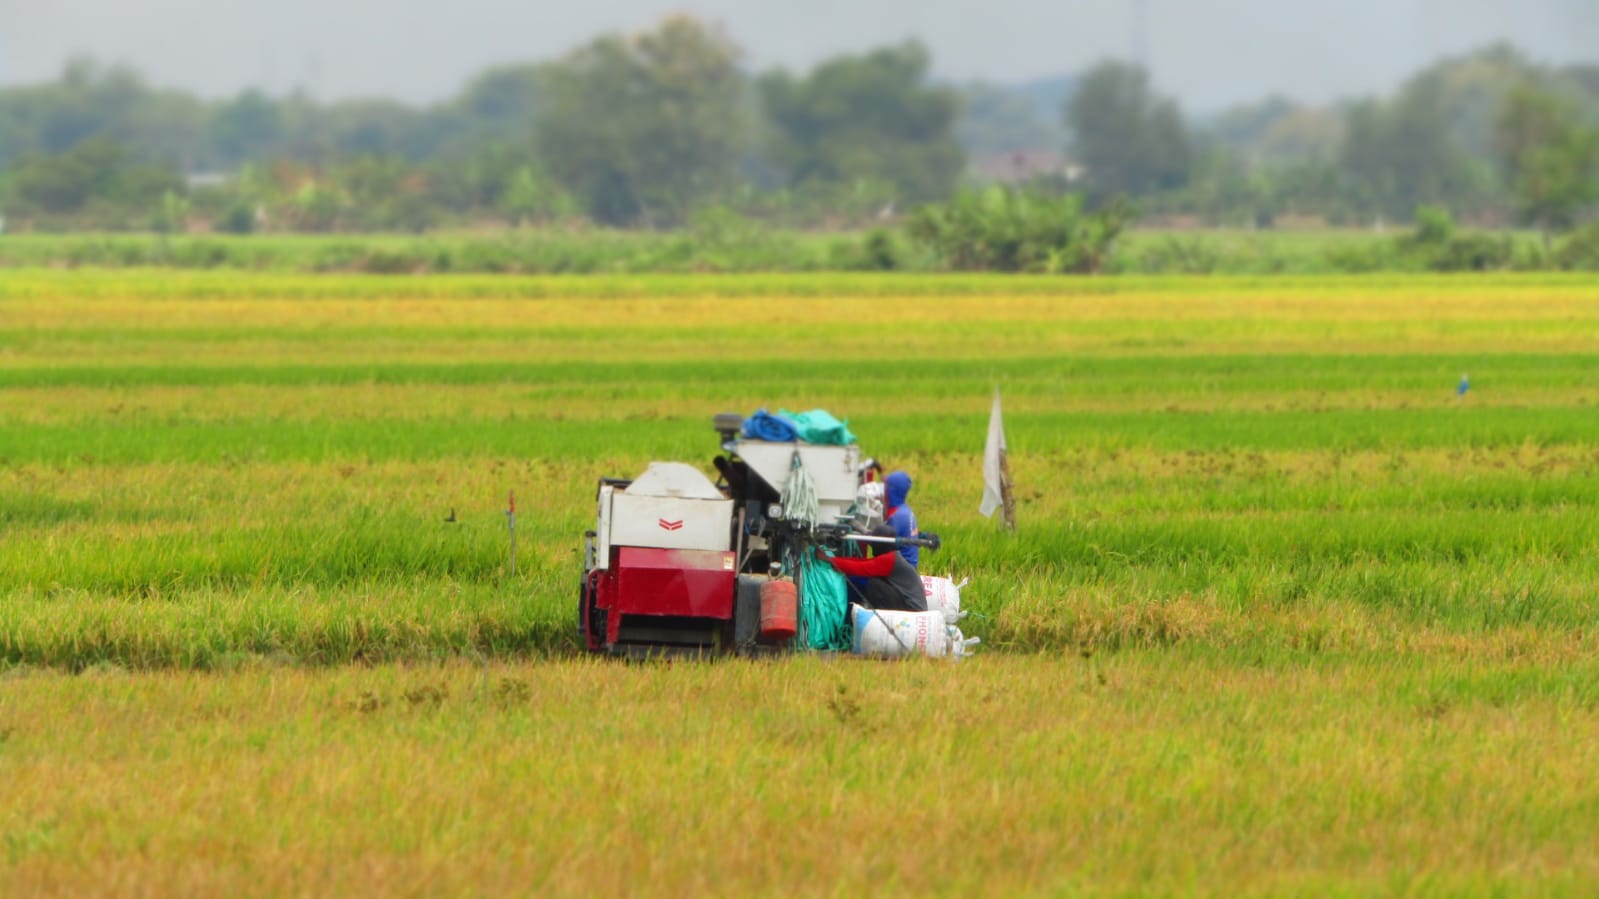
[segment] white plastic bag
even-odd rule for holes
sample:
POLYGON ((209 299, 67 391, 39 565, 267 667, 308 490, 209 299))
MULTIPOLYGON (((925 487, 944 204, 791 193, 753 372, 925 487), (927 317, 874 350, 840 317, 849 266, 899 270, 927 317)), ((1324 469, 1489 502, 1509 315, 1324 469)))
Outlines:
POLYGON ((964 638, 959 629, 945 623, 943 613, 939 611, 915 612, 870 609, 852 604, 850 618, 853 625, 853 651, 859 654, 883 658, 897 658, 920 654, 932 657, 960 657, 969 653, 972 646, 979 642, 977 638, 964 638))
POLYGON ((949 634, 941 612, 913 612, 870 609, 851 604, 851 620, 853 624, 853 648, 856 653, 876 657, 900 657, 916 654, 941 657, 947 654, 949 634))
POLYGON ((953 659, 959 659, 971 654, 975 646, 982 641, 977 637, 966 638, 958 627, 951 625, 946 625, 948 656, 953 659))
POLYGON ((969 581, 964 578, 958 585, 949 578, 925 575, 921 577, 928 610, 942 613, 946 624, 955 625, 965 616, 960 607, 960 593, 969 581))

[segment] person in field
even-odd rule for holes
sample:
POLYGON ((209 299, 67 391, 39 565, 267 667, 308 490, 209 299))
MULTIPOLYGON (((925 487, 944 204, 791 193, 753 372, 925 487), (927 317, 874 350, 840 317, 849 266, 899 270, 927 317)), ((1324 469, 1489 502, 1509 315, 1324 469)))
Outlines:
MULTIPOLYGON (((847 577, 865 579, 859 597, 863 604, 875 609, 917 612, 927 611, 926 594, 920 575, 904 556, 904 548, 897 550, 892 544, 866 544, 868 557, 860 559, 841 558, 825 553, 822 559, 847 577)), ((892 539, 896 537, 895 528, 884 522, 870 532, 873 537, 892 539)))
MULTIPOLYGON (((907 500, 913 483, 911 477, 901 469, 888 474, 885 480, 885 519, 893 528, 896 536, 903 538, 919 537, 920 533, 915 514, 907 500)), ((900 550, 913 569, 919 568, 919 546, 904 546, 900 550)))

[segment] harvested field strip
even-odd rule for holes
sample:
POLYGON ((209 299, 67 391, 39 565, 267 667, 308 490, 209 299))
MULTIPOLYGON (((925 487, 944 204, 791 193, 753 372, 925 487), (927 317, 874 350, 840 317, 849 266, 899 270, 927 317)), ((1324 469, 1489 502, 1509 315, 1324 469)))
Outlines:
POLYGON ((0 878, 12 895, 102 892, 255 895, 381 893, 385 895, 787 893, 799 885, 840 892, 1246 896, 1413 893, 1582 894, 1599 874, 1592 846, 1599 744, 1594 658, 1458 657, 1445 646, 1410 651, 1244 663, 1202 652, 990 656, 962 664, 881 665, 802 659, 782 664, 624 666, 588 663, 388 666, 310 672, 261 664, 220 675, 130 675, 109 664, 76 677, 37 675, 0 681, 7 788, 0 819, 9 840, 0 878), (915 849, 885 850, 882 833, 915 832, 915 849))

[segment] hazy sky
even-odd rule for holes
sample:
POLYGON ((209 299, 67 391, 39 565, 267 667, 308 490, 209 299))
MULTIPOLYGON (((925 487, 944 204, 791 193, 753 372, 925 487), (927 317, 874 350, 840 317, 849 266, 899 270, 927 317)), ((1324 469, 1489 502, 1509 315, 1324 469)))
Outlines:
POLYGON ((1128 57, 1137 46, 1134 11, 1142 2, 1146 53, 1158 85, 1198 111, 1278 93, 1311 102, 1391 90, 1404 76, 1440 56, 1507 39, 1541 61, 1599 61, 1599 0, 884 0, 682 0, 116 0, 0 0, 0 84, 50 80, 73 54, 131 64, 156 84, 182 87, 216 98, 255 84, 277 94, 300 86, 317 97, 386 96, 412 101, 443 100, 489 63, 553 58, 604 31, 646 28, 668 12, 683 11, 722 25, 757 70, 781 65, 800 70, 831 55, 917 36, 931 48, 939 77, 1012 81, 1078 71, 1107 56, 1128 57))

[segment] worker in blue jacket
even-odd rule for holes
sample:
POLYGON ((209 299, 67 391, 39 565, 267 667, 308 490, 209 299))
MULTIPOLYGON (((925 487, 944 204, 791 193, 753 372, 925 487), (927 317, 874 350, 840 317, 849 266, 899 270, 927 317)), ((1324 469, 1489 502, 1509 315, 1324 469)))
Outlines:
MULTIPOLYGON (((920 537, 920 533, 915 514, 906 500, 912 485, 912 478, 903 470, 896 470, 888 475, 884 483, 885 495, 885 522, 893 526, 896 536, 900 538, 920 537)), ((901 546, 900 552, 914 569, 919 567, 919 547, 913 545, 901 546)))

